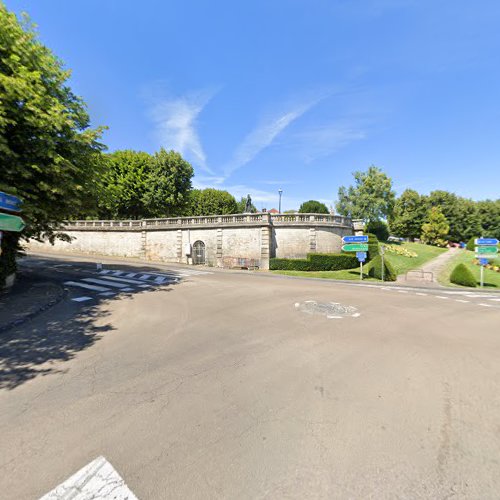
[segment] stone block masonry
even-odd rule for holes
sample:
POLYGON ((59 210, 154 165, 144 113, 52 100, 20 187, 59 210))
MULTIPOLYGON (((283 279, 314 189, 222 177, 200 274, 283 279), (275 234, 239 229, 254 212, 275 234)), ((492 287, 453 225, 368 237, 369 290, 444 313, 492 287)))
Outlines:
POLYGON ((147 260, 177 263, 190 263, 201 260, 208 266, 222 267, 225 260, 251 259, 262 269, 269 269, 269 259, 273 257, 288 258, 305 258, 309 252, 328 253, 340 253, 342 236, 354 233, 351 218, 331 215, 313 214, 241 214, 216 216, 114 221, 73 221, 65 223, 64 232, 72 239, 70 243, 58 240, 53 246, 47 241, 42 242, 30 241, 27 246, 31 250, 127 257, 135 257, 147 260), (197 252, 196 259, 186 253, 190 247, 197 252))

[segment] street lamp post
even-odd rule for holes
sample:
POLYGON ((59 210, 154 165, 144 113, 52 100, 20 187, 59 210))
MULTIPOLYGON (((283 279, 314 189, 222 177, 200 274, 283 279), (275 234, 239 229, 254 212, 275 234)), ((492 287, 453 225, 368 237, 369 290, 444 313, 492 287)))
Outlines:
POLYGON ((282 189, 279 189, 278 194, 279 192, 279 212, 281 215, 281 199, 283 191, 282 189))

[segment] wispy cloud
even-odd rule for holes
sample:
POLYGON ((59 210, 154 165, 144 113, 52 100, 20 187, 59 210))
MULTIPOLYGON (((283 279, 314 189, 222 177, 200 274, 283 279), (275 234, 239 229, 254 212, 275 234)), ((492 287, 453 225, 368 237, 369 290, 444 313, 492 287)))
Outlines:
POLYGON ((224 173, 227 178, 230 175, 235 171, 251 161, 263 150, 271 145, 278 135, 284 131, 289 125, 299 118, 318 102, 318 98, 305 104, 297 105, 292 109, 273 118, 264 122, 248 134, 237 148, 232 159, 224 169, 224 173))
POLYGON ((300 149, 300 153, 304 161, 310 162, 319 158, 327 156, 354 141, 360 140, 366 137, 365 130, 353 123, 341 122, 334 124, 326 125, 314 128, 298 133, 294 135, 294 144, 300 149))
POLYGON ((213 96, 215 92, 211 91, 203 91, 173 98, 164 98, 153 102, 151 113, 152 118, 155 122, 157 135, 162 146, 169 149, 173 149, 179 152, 197 166, 206 171, 212 173, 207 164, 207 159, 196 128, 198 117, 213 96))

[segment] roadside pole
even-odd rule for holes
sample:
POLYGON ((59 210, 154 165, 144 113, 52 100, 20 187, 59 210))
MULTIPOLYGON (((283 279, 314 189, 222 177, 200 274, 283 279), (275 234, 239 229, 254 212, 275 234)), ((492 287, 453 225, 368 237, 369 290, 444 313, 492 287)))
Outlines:
POLYGON ((383 283, 384 281, 384 276, 385 266, 384 261, 385 247, 384 245, 380 245, 381 264, 381 278, 383 283))
POLYGON ((498 250, 499 240, 495 238, 476 238, 474 242, 475 242, 475 256, 479 260, 480 268, 480 287, 483 288, 484 284, 484 266, 488 263, 488 259, 494 259, 498 254, 498 250))
POLYGON ((363 261, 360 261, 360 280, 364 279, 363 278, 363 261))
POLYGON ((480 287, 483 288, 484 280, 484 266, 485 265, 481 264, 480 269, 480 287))

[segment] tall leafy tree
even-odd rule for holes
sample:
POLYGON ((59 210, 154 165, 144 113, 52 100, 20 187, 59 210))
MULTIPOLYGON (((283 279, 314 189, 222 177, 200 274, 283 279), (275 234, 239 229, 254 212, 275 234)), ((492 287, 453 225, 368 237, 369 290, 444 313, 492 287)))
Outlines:
POLYGON ((303 202, 299 208, 298 213, 312 213, 325 214, 329 214, 329 210, 325 204, 316 200, 308 200, 310 201, 303 202))
POLYGON ((482 229, 481 231, 481 235, 487 237, 493 237, 500 240, 500 199, 496 200, 486 200, 477 202, 477 208, 482 229))
POLYGON ((226 191, 210 188, 201 190, 195 189, 190 192, 186 215, 200 216, 207 215, 218 215, 238 213, 238 205, 233 195, 226 191))
POLYGON ((471 200, 460 197, 453 193, 441 190, 437 190, 430 193, 428 197, 428 207, 439 207, 449 223, 449 238, 454 241, 465 241, 481 232, 481 225, 480 216, 475 203, 471 200))
POLYGON ((406 238, 414 239, 419 237, 421 233, 423 223, 425 222, 427 214, 427 204, 426 199, 417 192, 411 189, 406 189, 396 201, 394 207, 390 220, 390 230, 394 235, 406 238))
POLYGON ((192 187, 191 180, 194 172, 192 166, 178 153, 172 150, 170 152, 162 148, 152 157, 150 174, 148 178, 144 200, 148 216, 153 217, 167 217, 180 215, 184 212, 189 200, 189 193, 192 187))
POLYGON ((344 187, 340 187, 338 193, 338 201, 336 204, 336 208, 339 214, 370 221, 385 219, 391 216, 395 200, 395 193, 392 189, 392 180, 379 168, 373 165, 365 172, 357 171, 353 173, 355 181, 354 186, 344 187))
POLYGON ((422 229, 421 238, 424 243, 440 246, 445 246, 446 242, 445 238, 447 237, 450 227, 446 218, 439 207, 431 207, 428 212, 427 218, 427 222, 423 224, 422 229))
POLYGON ((101 188, 99 195, 99 217, 117 219, 138 219, 149 215, 148 207, 145 202, 145 198, 151 178, 152 157, 148 153, 129 150, 123 150, 102 156, 105 163, 105 171, 102 177, 101 188))
POLYGON ((102 129, 91 129, 89 116, 83 101, 72 92, 67 83, 70 73, 56 56, 38 40, 35 30, 27 20, 21 21, 0 2, 0 144, 1 166, 0 189, 19 196, 23 201, 23 216, 28 224, 22 236, 27 237, 56 236, 58 224, 80 212, 95 203, 95 181, 101 162, 99 158, 103 146, 98 142, 102 129))

